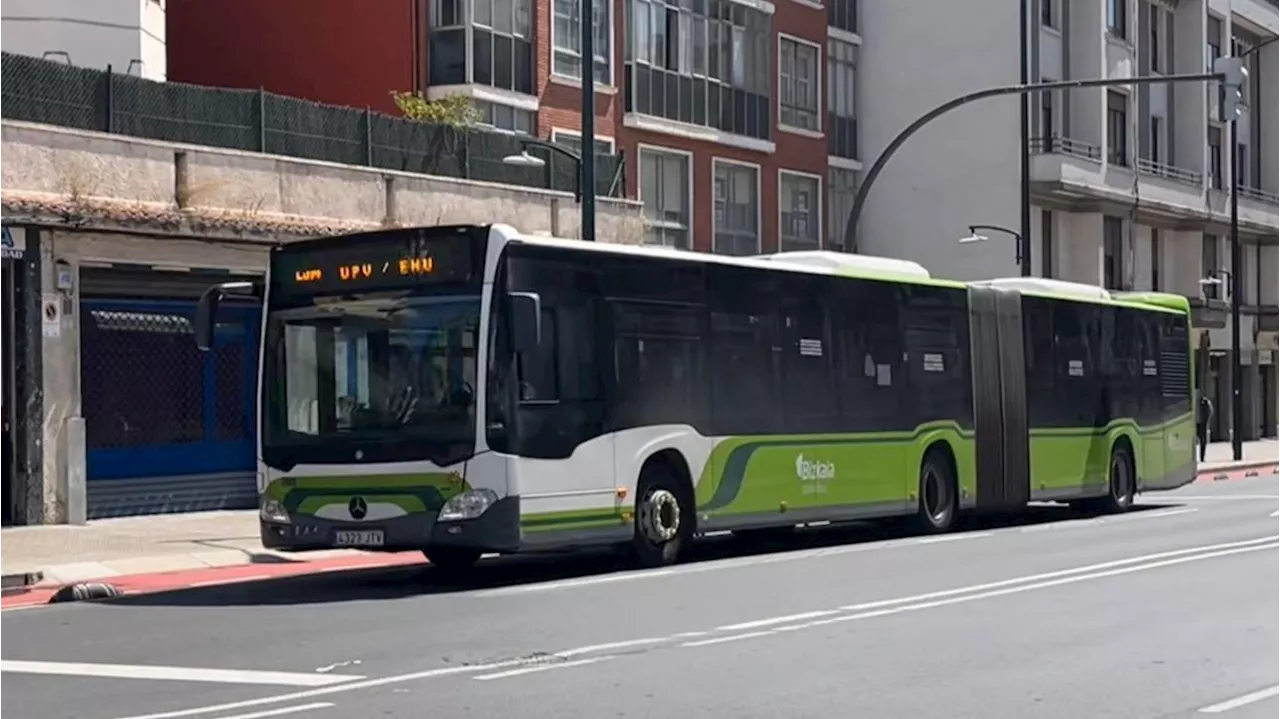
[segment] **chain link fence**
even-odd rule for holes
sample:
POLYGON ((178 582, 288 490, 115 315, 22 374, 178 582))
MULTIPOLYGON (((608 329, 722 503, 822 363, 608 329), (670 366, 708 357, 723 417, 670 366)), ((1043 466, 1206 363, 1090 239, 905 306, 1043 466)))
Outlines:
MULTIPOLYGON (((524 144, 519 136, 476 128, 461 129, 412 121, 375 112, 318 103, 262 91, 214 88, 173 82, 157 82, 119 73, 76 67, 60 62, 3 52, 0 79, 0 109, 4 118, 167 141, 227 148, 393 170, 573 192, 578 182, 576 162, 524 144), (503 158, 526 150, 546 161, 545 168, 505 165, 503 158)), ((621 198, 625 193, 622 155, 596 155, 597 195, 621 198)))

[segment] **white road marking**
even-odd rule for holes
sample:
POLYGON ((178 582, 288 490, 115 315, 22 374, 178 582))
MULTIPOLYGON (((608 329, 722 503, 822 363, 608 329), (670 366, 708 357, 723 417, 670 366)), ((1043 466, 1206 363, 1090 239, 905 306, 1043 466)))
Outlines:
POLYGON ((668 569, 621 573, 609 575, 562 580, 489 590, 484 590, 473 593, 473 596, 482 597, 501 596, 553 590, 569 587, 587 586, 663 576, 675 573, 668 569))
POLYGON ((951 542, 993 536, 994 532, 968 532, 942 535, 924 538, 916 540, 916 544, 929 544, 951 542))
POLYGON ((1269 515, 1271 518, 1280 517, 1280 510, 1276 510, 1278 511, 1274 511, 1269 515))
POLYGON ((1280 686, 1274 686, 1269 688, 1257 691, 1200 709, 1199 713, 1215 714, 1224 712, 1273 697, 1280 695, 1280 686))
POLYGON ((692 648, 737 641, 771 635, 774 631, 768 630, 766 631, 759 631, 720 637, 684 643, 679 646, 692 648))
POLYGON ((495 673, 476 676, 472 678, 480 681, 487 681, 508 678, 546 671, 576 667, 598 663, 616 658, 613 654, 604 656, 565 662, 545 663, 537 665, 495 673))
POLYGON ((710 634, 710 632, 704 631, 686 631, 688 632, 683 632, 672 635, 671 639, 689 638, 693 638, 706 636, 710 634))
MULTIPOLYGON (((529 666, 531 660, 513 660, 483 665, 448 667, 350 682, 327 687, 292 692, 285 694, 173 711, 126 717, 121 719, 178 719, 295 701, 306 700, 338 693, 457 675, 491 672, 529 666)), ((872 603, 879 605, 890 605, 937 595, 952 595, 962 591, 979 591, 985 586, 999 586, 1073 574, 1167 557, 1184 557, 1174 562, 1205 559, 1224 554, 1204 554, 1228 547, 1236 552, 1275 549, 1274 543, 1280 536, 1273 535, 1252 540, 1223 544, 1195 547, 1020 578, 943 592, 872 603), (1199 556, 1185 557, 1198 552, 1199 556), (1259 545, 1269 541, 1271 545, 1259 545)), ((733 639, 716 637, 717 643, 721 640, 733 641, 806 628, 810 625, 792 625, 754 633, 750 636, 734 635, 733 639)), ((1068 576, 1064 583, 1109 576, 1110 573, 1082 576, 1068 576)), ((843 620, 856 614, 820 619, 810 623, 815 626, 843 620)), ((1016 592, 1053 585, 1047 582, 1042 584, 1013 587, 1016 592)), ((1134 571, 1170 564, 1166 562, 1162 564, 1126 568, 1120 571, 1134 571)), ((985 597, 970 595, 956 599, 962 601, 985 597)), ((687 636, 688 632, 671 638, 687 636)), ((911 605, 913 609, 926 607, 911 605)), ((856 608, 867 605, 849 605, 856 608)))
POLYGON ((220 719, 263 719, 306 711, 328 708, 335 706, 330 702, 315 702, 309 704, 294 706, 243 714, 220 717, 220 719))
POLYGON ((656 637, 622 641, 587 646, 556 652, 552 656, 564 658, 603 651, 613 650, 652 645, 670 641, 670 637, 656 637))
POLYGON ((804 629, 946 606, 1085 581, 1098 579, 1224 556, 1280 548, 1273 537, 1270 544, 1241 547, 1214 552, 1199 554, 1087 574, 1070 576, 1050 581, 1015 586, 993 591, 957 596, 933 601, 899 605, 887 608, 845 615, 777 628, 772 630, 722 637, 717 640, 682 644, 688 647, 767 636, 777 633, 804 629))
POLYGON ((1152 511, 1148 511, 1120 516, 1107 518, 1102 521, 1107 523, 1136 521, 1147 519, 1163 518, 1199 512, 1199 507, 1187 507, 1185 508, 1174 508, 1166 510, 1152 511))
POLYGON ((1275 500, 1280 499, 1280 495, 1178 495, 1169 497, 1169 501, 1230 501, 1253 500, 1275 500))
POLYGON ((910 596, 844 606, 838 608, 843 611, 858 611, 892 605, 922 601, 994 589, 1019 584, 1034 582, 1064 576, 1098 571, 1114 567, 1215 550, 1275 541, 1278 537, 1273 536, 1250 540, 1169 551, 1062 570, 1018 577, 1009 579, 910 596))
POLYGON ((237 670, 141 665, 131 665, 11 660, 0 660, 0 671, 7 672, 48 675, 151 680, 163 680, 233 684, 276 685, 307 687, 319 687, 364 679, 364 676, 245 670, 237 670))
POLYGON ((758 628, 775 624, 780 624, 832 615, 839 612, 836 610, 822 610, 769 618, 717 627, 717 631, 739 631, 758 628))

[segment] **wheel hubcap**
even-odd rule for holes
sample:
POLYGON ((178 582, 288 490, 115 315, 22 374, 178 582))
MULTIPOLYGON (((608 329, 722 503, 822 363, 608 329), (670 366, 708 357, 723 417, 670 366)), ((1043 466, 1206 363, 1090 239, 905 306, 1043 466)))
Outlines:
POLYGON ((664 489, 658 489, 649 493, 639 508, 639 522, 641 530, 649 541, 655 544, 660 544, 672 540, 677 534, 681 523, 679 502, 674 494, 664 489))
POLYGON ((926 476, 924 486, 924 500, 926 511, 932 520, 937 521, 942 519, 947 511, 946 490, 941 480, 935 472, 929 472, 926 476))
POLYGON ((1127 464, 1121 458, 1117 457, 1113 462, 1112 469, 1112 491, 1114 499, 1120 503, 1127 502, 1128 490, 1127 464))

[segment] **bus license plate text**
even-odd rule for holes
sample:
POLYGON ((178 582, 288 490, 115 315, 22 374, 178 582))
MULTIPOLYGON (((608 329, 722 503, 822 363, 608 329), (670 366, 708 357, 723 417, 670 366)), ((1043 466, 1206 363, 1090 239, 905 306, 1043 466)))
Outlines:
POLYGON ((343 530, 335 532, 334 544, 338 546, 353 547, 379 547, 384 545, 384 532, 380 530, 343 530))

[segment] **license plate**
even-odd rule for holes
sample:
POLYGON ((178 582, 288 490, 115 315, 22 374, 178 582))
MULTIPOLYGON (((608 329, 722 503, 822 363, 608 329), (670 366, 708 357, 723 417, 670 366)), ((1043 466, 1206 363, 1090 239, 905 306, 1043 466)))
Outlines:
POLYGON ((341 530, 335 532, 334 544, 338 546, 351 547, 379 547, 384 545, 384 532, 380 530, 341 530))

